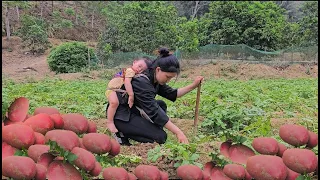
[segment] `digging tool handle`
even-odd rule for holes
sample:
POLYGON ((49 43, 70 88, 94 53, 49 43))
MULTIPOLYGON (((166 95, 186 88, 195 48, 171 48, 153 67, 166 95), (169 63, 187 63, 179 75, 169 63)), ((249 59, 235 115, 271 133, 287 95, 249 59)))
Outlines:
POLYGON ((197 93, 196 102, 195 113, 194 126, 197 127, 198 120, 199 110, 200 93, 201 86, 201 82, 200 82, 197 88, 197 93))

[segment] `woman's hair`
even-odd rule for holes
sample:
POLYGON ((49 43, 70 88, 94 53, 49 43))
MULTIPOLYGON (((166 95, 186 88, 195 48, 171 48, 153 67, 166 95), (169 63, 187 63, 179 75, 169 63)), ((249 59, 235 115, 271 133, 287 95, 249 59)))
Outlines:
POLYGON ((151 66, 152 69, 155 69, 156 67, 160 67, 161 71, 166 72, 171 72, 179 74, 180 72, 180 65, 178 60, 174 55, 170 54, 169 50, 166 48, 161 48, 157 51, 159 52, 159 57, 155 60, 153 62, 151 66))

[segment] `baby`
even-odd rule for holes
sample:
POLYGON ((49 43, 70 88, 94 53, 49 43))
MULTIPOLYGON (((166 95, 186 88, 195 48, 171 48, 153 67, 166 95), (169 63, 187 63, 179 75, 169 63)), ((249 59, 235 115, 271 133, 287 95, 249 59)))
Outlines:
POLYGON ((134 94, 132 88, 131 81, 134 76, 142 72, 148 68, 148 64, 152 63, 149 59, 145 58, 140 58, 135 60, 134 59, 132 66, 129 68, 124 69, 116 74, 110 81, 108 84, 105 94, 109 102, 109 106, 107 110, 107 128, 113 133, 119 132, 118 131, 114 124, 114 117, 116 110, 117 109, 119 105, 119 101, 117 96, 116 91, 122 92, 126 92, 128 95, 128 102, 130 109, 133 105, 134 101, 134 94), (126 90, 125 91, 121 89, 119 88, 121 88, 124 83, 124 85, 126 90))

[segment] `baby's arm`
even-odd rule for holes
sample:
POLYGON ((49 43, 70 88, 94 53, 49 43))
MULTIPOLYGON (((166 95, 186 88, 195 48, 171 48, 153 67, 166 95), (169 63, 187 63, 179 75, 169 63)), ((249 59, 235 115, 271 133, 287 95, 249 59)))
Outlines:
POLYGON ((133 105, 134 99, 134 95, 131 82, 132 80, 132 78, 130 77, 126 77, 124 83, 125 88, 129 96, 128 102, 130 109, 133 105))

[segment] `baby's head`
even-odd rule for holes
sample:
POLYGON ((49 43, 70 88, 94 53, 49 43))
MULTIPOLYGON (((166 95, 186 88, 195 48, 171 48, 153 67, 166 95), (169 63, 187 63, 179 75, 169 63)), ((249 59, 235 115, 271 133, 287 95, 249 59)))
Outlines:
POLYGON ((150 65, 151 64, 151 60, 148 58, 139 58, 134 60, 131 68, 137 73, 140 73, 147 69, 150 65))

